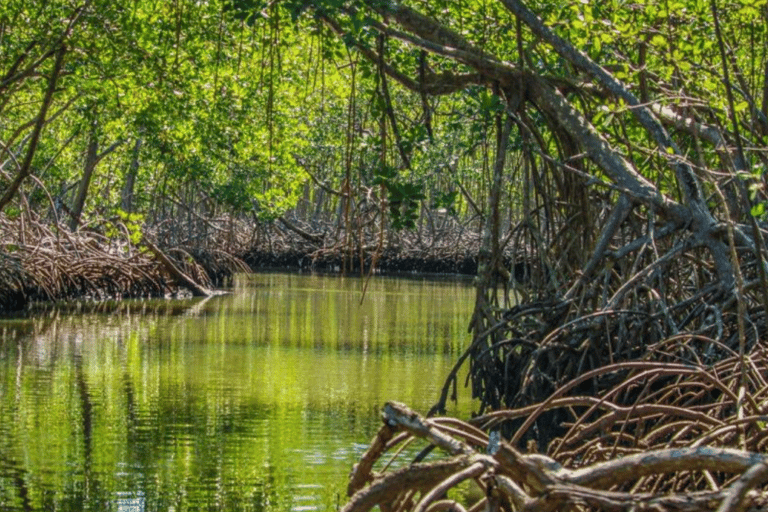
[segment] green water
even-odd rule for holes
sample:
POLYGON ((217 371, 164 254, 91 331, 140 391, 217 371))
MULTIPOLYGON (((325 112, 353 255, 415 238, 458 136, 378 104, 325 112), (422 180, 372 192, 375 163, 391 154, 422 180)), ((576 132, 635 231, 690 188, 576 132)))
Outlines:
MULTIPOLYGON (((474 297, 468 281, 374 277, 361 304, 362 279, 329 276, 263 274, 237 278, 232 294, 203 301, 126 301, 113 304, 41 310, 27 318, 0 319, 0 511, 117 511, 122 512, 216 510, 282 511, 332 511, 345 502, 346 476, 379 426, 378 412, 385 401, 397 399, 425 412, 436 400, 441 384, 467 341, 466 328, 474 297)), ((470 409, 466 392, 454 413, 466 416, 470 409)))

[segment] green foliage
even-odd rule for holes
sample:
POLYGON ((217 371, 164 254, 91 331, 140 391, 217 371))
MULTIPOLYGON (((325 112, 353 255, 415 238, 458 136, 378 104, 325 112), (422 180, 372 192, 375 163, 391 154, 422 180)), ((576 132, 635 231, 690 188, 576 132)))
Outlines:
POLYGON ((267 6, 268 2, 261 0, 225 0, 223 3, 223 11, 234 13, 234 18, 245 22, 251 27, 262 18, 266 17, 265 10, 267 6))
MULTIPOLYGON (((144 214, 128 213, 118 209, 115 212, 122 224, 127 231, 128 238, 131 244, 135 246, 139 244, 143 236, 142 226, 145 218, 144 214)), ((117 240, 122 238, 127 234, 123 230, 113 224, 109 224, 104 231, 107 238, 117 240)))
POLYGON ((415 228, 415 223, 418 218, 419 202, 425 198, 422 185, 401 180, 396 168, 385 167, 377 170, 373 183, 384 187, 388 194, 387 199, 392 222, 392 227, 396 230, 415 228))
POLYGON ((446 211, 452 215, 456 215, 457 213, 456 206, 459 193, 456 189, 452 191, 444 192, 437 192, 432 199, 431 208, 436 209, 446 209, 446 211))
MULTIPOLYGON (((81 175, 92 122, 99 123, 98 139, 101 150, 117 142, 144 141, 137 155, 124 143, 99 163, 85 210, 114 211, 134 162, 136 206, 155 223, 159 205, 183 198, 191 204, 210 204, 232 213, 274 218, 295 206, 308 179, 304 165, 337 191, 348 178, 360 191, 377 184, 386 188, 393 228, 413 228, 422 198, 431 197, 431 206, 462 210, 465 206, 454 185, 460 181, 483 206, 499 119, 504 115, 505 99, 486 84, 471 84, 453 95, 428 98, 429 125, 423 98, 387 78, 398 139, 383 98, 379 64, 364 52, 379 51, 376 27, 393 4, 384 0, 337 0, 268 2, 264 0, 217 0, 209 2, 155 2, 140 0, 128 4, 94 0, 74 17, 77 7, 64 0, 9 0, 0 6, 0 76, 13 77, 0 85, 0 141, 7 149, 0 157, 5 183, 19 166, 38 107, 53 63, 52 51, 63 37, 69 49, 51 109, 52 120, 45 128, 32 164, 42 186, 27 191, 33 209, 49 209, 51 201, 69 204, 81 175), (340 37, 323 22, 330 17, 342 33, 340 37), (64 33, 67 19, 77 19, 68 34, 64 33), (400 150, 410 159, 409 166, 401 161, 400 150)), ((730 126, 709 1, 673 0, 663 2, 611 0, 606 2, 548 2, 535 6, 537 13, 560 35, 583 50, 649 102, 686 112, 690 105, 707 104, 707 113, 696 114, 702 124, 730 126)), ((575 85, 586 79, 552 49, 523 29, 519 55, 515 18, 499 2, 478 0, 415 2, 401 2, 431 16, 478 47, 512 64, 522 60, 543 74, 575 85)), ((759 113, 764 81, 759 72, 766 59, 766 0, 742 0, 721 6, 722 23, 731 45, 731 65, 744 77, 736 89, 735 116, 747 127, 759 113)), ((635 158, 637 169, 669 194, 678 194, 673 179, 665 174, 663 160, 623 104, 562 89, 619 151, 627 137, 652 158, 635 158)), ((389 37, 384 42, 386 65, 415 81, 421 73, 462 75, 473 70, 458 59, 425 52, 404 38, 389 37)), ((716 164, 719 157, 713 147, 697 152, 694 140, 681 137, 687 155, 696 152, 705 164, 716 164)), ((530 108, 525 114, 533 127, 547 125, 541 113, 530 108)), ((539 134, 553 155, 562 149, 550 133, 539 134)), ((516 129, 510 152, 520 152, 524 141, 516 129)))

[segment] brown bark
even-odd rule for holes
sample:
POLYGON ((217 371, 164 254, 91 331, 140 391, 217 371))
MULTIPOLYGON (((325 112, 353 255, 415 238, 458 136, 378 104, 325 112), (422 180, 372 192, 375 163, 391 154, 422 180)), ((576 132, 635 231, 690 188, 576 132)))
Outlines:
POLYGON ((71 216, 69 226, 71 231, 75 231, 78 227, 91 179, 97 164, 99 142, 98 144, 98 124, 95 120, 91 126, 83 171, 83 175, 80 182, 76 196, 70 211, 71 216))
POLYGON ((71 210, 71 217, 69 225, 71 231, 75 231, 78 228, 94 171, 101 160, 116 149, 122 144, 122 141, 116 141, 99 154, 99 138, 98 121, 93 121, 91 128, 83 171, 83 176, 78 187, 78 191, 71 210))
POLYGON ((140 135, 136 140, 134 145, 132 158, 128 172, 126 173, 125 182, 121 194, 121 207, 124 212, 130 213, 133 208, 134 191, 135 181, 138 171, 140 162, 139 158, 141 149, 143 143, 143 139, 140 135))
POLYGON ((300 228, 282 216, 277 218, 285 227, 297 234, 306 240, 311 242, 321 247, 323 243, 323 238, 322 236, 310 233, 300 228))

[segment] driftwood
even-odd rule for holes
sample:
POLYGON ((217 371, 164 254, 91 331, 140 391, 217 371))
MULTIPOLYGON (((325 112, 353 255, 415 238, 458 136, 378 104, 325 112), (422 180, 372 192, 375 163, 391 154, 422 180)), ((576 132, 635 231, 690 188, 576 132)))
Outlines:
POLYGON ((641 510, 711 511, 726 512, 760 509, 768 505, 768 495, 759 488, 768 478, 768 456, 750 451, 704 446, 661 449, 614 457, 604 461, 565 466, 550 457, 534 453, 523 454, 506 441, 502 441, 469 423, 450 418, 426 419, 402 404, 387 403, 382 411, 384 424, 366 452, 353 470, 348 491, 350 498, 342 512, 364 512, 377 507, 388 512, 463 511, 471 510, 518 511, 604 510, 620 511, 641 510), (390 451, 402 457, 401 447, 420 438, 446 454, 444 458, 407 465, 395 470, 377 472, 372 469, 390 451), (708 475, 711 482, 708 489, 659 489, 641 485, 645 478, 656 477, 669 478, 681 474, 708 475), (462 500, 456 488, 468 480, 474 480, 482 492, 482 496, 462 500))

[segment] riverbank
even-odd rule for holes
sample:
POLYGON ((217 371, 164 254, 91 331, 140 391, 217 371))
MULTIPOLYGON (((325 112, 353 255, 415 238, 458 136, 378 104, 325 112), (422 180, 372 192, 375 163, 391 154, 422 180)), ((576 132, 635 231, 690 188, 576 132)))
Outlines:
POLYGON ((438 229, 432 226, 394 232, 384 235, 355 233, 349 235, 331 226, 306 226, 294 221, 252 224, 227 218, 209 220, 206 230, 191 230, 180 225, 168 224, 152 227, 131 226, 119 219, 104 220, 73 233, 65 227, 31 218, 9 219, 3 215, 0 219, 0 313, 20 310, 35 302, 83 299, 97 300, 171 296, 191 292, 201 295, 223 285, 233 273, 278 269, 366 275, 370 272, 476 274, 479 237, 476 232, 454 221, 446 222, 438 229))

